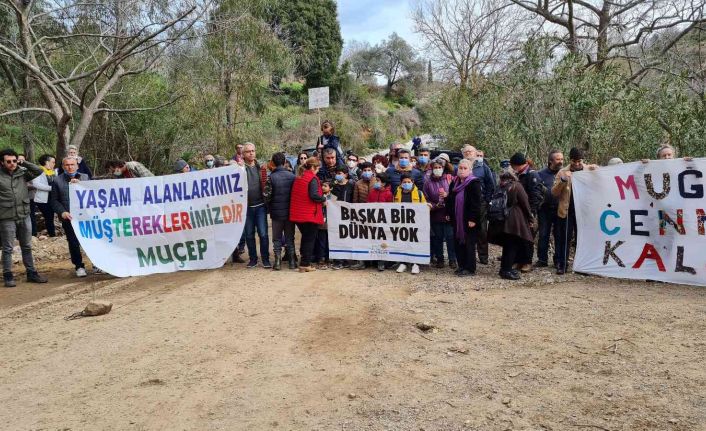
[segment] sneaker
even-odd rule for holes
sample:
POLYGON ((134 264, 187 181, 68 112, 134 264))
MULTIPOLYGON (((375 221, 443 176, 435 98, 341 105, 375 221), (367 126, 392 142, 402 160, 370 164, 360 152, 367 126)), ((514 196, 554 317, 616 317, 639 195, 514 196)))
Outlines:
POLYGON ((412 266, 411 273, 415 275, 418 274, 419 274, 420 270, 419 266, 417 264, 413 264, 412 266))
POLYGON ((94 267, 93 270, 93 274, 97 275, 104 274, 106 273, 98 267, 94 267))
POLYGON ((257 266, 258 262, 257 260, 249 260, 248 265, 247 263, 246 268, 253 268, 257 266))
POLYGON ((340 270, 344 268, 344 265, 342 263, 338 262, 334 263, 332 266, 333 271, 334 270, 340 270))
POLYGON ((360 270, 365 269, 365 263, 362 261, 358 261, 356 264, 350 267, 351 270, 360 270))
POLYGON ((510 270, 512 271, 501 271, 499 276, 503 279, 510 280, 518 280, 521 278, 519 273, 515 270, 510 270))
POLYGON ((564 268, 560 267, 556 269, 556 275, 564 275, 565 273, 566 272, 564 268))
POLYGON ((8 288, 16 287, 16 282, 12 273, 8 272, 3 274, 4 280, 4 286, 8 288))
POLYGON ((454 272, 455 275, 459 275, 458 274, 464 271, 463 268, 457 268, 454 272))
POLYGON ((378 261, 377 266, 378 271, 381 272, 385 271, 385 262, 383 261, 378 261))
POLYGON ((399 264, 399 265, 396 271, 398 273, 403 273, 405 272, 407 268, 406 264, 399 264))
POLYGON ((82 267, 76 269, 76 276, 80 278, 86 277, 87 275, 86 269, 82 267))
POLYGON ((466 277, 473 276, 476 274, 467 270, 463 270, 457 273, 456 272, 456 276, 461 277, 466 277))
POLYGON ((263 260, 263 268, 269 269, 272 268, 272 265, 270 261, 268 260, 263 260))

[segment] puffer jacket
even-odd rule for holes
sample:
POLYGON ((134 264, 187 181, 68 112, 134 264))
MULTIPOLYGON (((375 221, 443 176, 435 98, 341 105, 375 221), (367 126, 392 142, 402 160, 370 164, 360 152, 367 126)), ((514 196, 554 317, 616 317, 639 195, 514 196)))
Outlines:
POLYGON ((0 168, 0 220, 21 220, 30 215, 30 196, 27 183, 40 176, 43 172, 42 168, 29 162, 25 161, 22 165, 18 166, 14 172, 10 173, 4 168, 0 168))
POLYGON ((268 203, 268 207, 270 214, 272 220, 288 220, 290 215, 290 203, 292 186, 295 180, 295 175, 284 167, 277 167, 270 175, 265 186, 265 198, 268 203))

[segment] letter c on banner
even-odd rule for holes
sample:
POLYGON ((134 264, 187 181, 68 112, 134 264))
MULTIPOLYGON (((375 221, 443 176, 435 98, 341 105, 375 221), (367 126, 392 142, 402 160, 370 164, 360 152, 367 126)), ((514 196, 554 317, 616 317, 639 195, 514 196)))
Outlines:
POLYGON ((607 210, 602 213, 600 220, 600 225, 601 229, 605 234, 610 235, 615 235, 622 229, 619 227, 614 227, 613 229, 609 229, 606 225, 606 219, 609 215, 619 220, 620 216, 617 212, 611 210, 607 210))

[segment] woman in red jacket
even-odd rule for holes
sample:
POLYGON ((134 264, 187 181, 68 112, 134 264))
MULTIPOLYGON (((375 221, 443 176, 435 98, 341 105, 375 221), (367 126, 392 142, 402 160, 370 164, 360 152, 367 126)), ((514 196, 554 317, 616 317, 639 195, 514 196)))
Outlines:
POLYGON ((301 258, 299 272, 308 272, 316 270, 311 264, 313 255, 315 240, 319 225, 324 224, 323 211, 323 204, 326 199, 322 195, 321 186, 317 174, 320 164, 317 158, 308 158, 304 164, 302 174, 295 179, 292 187, 290 205, 290 221, 296 223, 302 235, 300 244, 301 258))
POLYGON ((374 181, 375 181, 370 189, 367 200, 368 203, 393 202, 393 197, 390 184, 387 176, 384 172, 376 175, 374 181))

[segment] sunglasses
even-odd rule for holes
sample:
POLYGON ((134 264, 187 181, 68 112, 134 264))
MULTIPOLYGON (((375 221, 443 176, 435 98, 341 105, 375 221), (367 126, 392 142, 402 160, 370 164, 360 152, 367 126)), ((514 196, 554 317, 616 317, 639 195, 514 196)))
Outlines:
POLYGON ((303 156, 298 159, 300 160, 306 160, 309 158, 305 156, 303 156))
POLYGON ((18 162, 18 160, 16 159, 12 160, 5 160, 4 162, 8 164, 17 164, 18 162))

